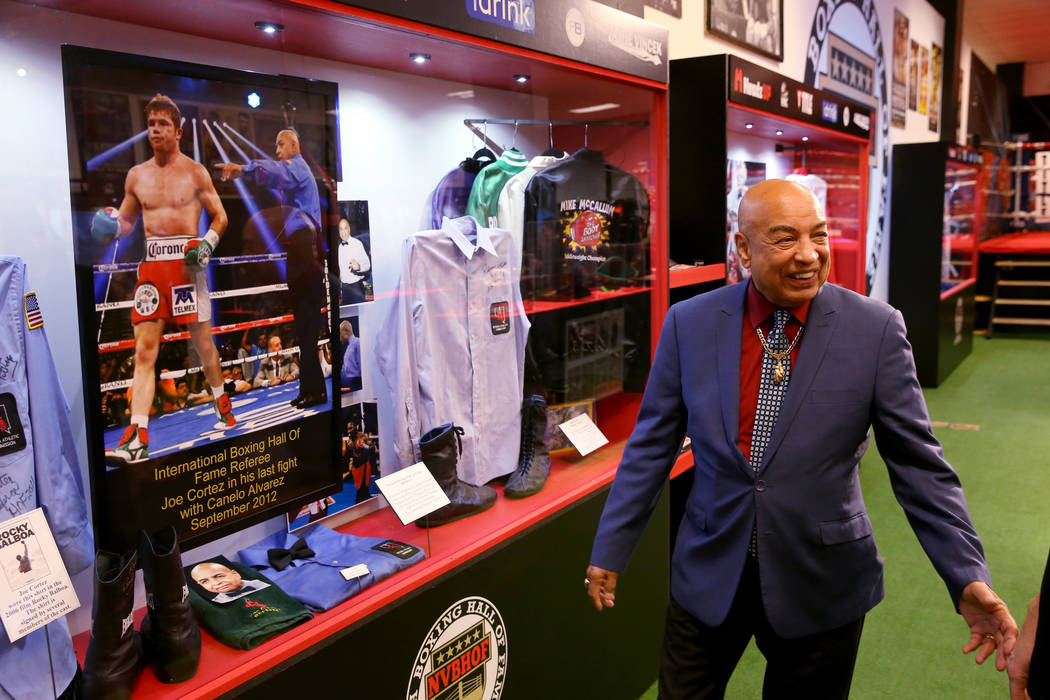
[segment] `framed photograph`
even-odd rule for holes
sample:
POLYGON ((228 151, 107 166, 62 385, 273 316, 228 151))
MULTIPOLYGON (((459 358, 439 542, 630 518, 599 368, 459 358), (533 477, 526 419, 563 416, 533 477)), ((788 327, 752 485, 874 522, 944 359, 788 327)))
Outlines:
POLYGON ((333 399, 338 393, 321 367, 333 344, 333 302, 325 284, 330 229, 336 225, 335 183, 339 176, 336 84, 330 82, 248 72, 63 45, 73 229, 94 525, 99 546, 119 552, 135 544, 137 530, 174 526, 185 550, 335 492, 342 482, 335 453, 333 399))
POLYGON ((586 413, 594 421, 594 401, 579 401, 574 402, 547 406, 548 437, 551 455, 573 452, 575 448, 559 427, 563 423, 577 416, 586 413))
MULTIPOLYGON (((289 531, 293 532, 313 523, 330 518, 369 501, 380 493, 374 481, 380 477, 379 427, 376 401, 366 401, 341 407, 338 434, 342 487, 340 491, 297 508, 287 514, 289 531)), ((358 514, 347 514, 344 520, 356 518, 358 514)), ((363 510, 361 514, 371 511, 363 510)))
POLYGON ((761 55, 781 61, 783 60, 783 0, 709 0, 707 4, 706 27, 708 33, 741 46, 761 55))
POLYGON ((363 200, 338 202, 338 222, 335 236, 331 242, 333 254, 331 264, 336 273, 333 277, 337 277, 339 304, 341 308, 367 302, 374 301, 372 274, 372 254, 371 247, 368 202, 363 200))

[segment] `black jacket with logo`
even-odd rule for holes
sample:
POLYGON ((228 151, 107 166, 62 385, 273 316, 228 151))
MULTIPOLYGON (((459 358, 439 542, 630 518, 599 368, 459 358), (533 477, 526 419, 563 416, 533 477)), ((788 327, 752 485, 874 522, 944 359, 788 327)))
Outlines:
POLYGON ((537 173, 530 181, 524 195, 524 227, 521 282, 523 298, 555 300, 588 297, 596 287, 610 289, 637 283, 648 274, 648 228, 650 207, 647 193, 636 177, 606 161, 600 151, 585 148, 537 173))

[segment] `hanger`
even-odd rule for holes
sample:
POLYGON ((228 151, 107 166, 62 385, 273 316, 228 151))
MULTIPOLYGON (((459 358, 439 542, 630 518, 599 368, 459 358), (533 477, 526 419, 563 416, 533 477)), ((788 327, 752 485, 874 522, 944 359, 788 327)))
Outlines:
POLYGON ((553 138, 553 125, 552 121, 549 121, 549 148, 542 153, 541 156, 561 158, 565 155, 565 151, 554 147, 553 138))
MULTIPOLYGON (((475 152, 472 157, 475 160, 486 159, 490 161, 495 162, 497 159, 496 155, 489 149, 485 143, 483 143, 482 147, 475 152)), ((487 144, 487 120, 484 123, 484 139, 487 144)))
POLYGON ((584 138, 584 148, 588 148, 588 141, 589 123, 585 123, 584 138))

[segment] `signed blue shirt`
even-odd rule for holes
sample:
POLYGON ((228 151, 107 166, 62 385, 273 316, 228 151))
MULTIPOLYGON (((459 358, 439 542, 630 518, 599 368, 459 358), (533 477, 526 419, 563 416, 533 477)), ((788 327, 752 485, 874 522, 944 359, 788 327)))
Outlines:
POLYGON ((296 533, 278 532, 237 553, 241 562, 258 570, 277 584, 289 595, 314 611, 327 610, 355 595, 366 588, 423 559, 425 554, 420 548, 391 540, 338 533, 322 525, 314 525, 296 533), (306 559, 292 559, 288 568, 278 571, 271 566, 267 551, 274 548, 290 549, 301 536, 315 555, 306 559), (346 581, 340 571, 358 564, 367 564, 369 574, 346 581))

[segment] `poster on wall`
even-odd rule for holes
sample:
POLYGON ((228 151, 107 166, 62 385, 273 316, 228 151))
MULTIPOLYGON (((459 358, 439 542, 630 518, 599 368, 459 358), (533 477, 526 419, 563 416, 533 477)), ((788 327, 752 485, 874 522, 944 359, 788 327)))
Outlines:
POLYGON ((655 9, 669 15, 680 19, 682 15, 682 0, 645 0, 644 5, 655 9))
POLYGON ((330 263, 337 272, 332 281, 339 286, 338 296, 341 307, 374 301, 373 289, 368 202, 361 200, 356 201, 338 201, 338 222, 336 230, 337 234, 331 242, 334 255, 330 263))
POLYGON ((730 284, 750 278, 750 271, 741 264, 734 236, 739 229, 738 218, 739 205, 744 195, 750 187, 766 179, 766 164, 762 162, 752 162, 729 159, 727 163, 727 219, 728 225, 727 238, 726 283, 730 284))
POLYGON ((761 55, 783 61, 783 0, 711 0, 707 4, 706 27, 708 33, 741 46, 761 55))
POLYGON ((940 46, 933 43, 931 48, 930 71, 930 89, 928 113, 929 119, 929 130, 935 132, 939 132, 939 122, 941 91, 942 69, 942 50, 940 46))
POLYGON ((894 15, 893 67, 892 76, 891 115, 891 124, 895 127, 904 128, 906 121, 909 45, 909 19, 902 13, 895 8, 894 15))
POLYGON ((820 74, 819 88, 873 107, 877 103, 874 97, 876 64, 875 58, 836 34, 829 32, 828 39, 828 73, 820 74))
POLYGON ((930 63, 929 54, 929 49, 924 46, 920 48, 919 106, 918 110, 920 114, 927 114, 930 63))
POLYGON ((918 42, 914 40, 910 40, 910 44, 908 68, 908 109, 914 111, 918 110, 918 97, 920 50, 918 42))
POLYGON ((337 85, 327 82, 246 72, 64 45, 63 66, 66 93, 73 230, 94 520, 99 546, 121 552, 135 542, 137 530, 173 525, 187 549, 337 490, 341 481, 336 462, 330 381, 321 369, 332 335, 330 286, 326 284, 328 229, 335 226, 334 185, 338 178, 337 85))

